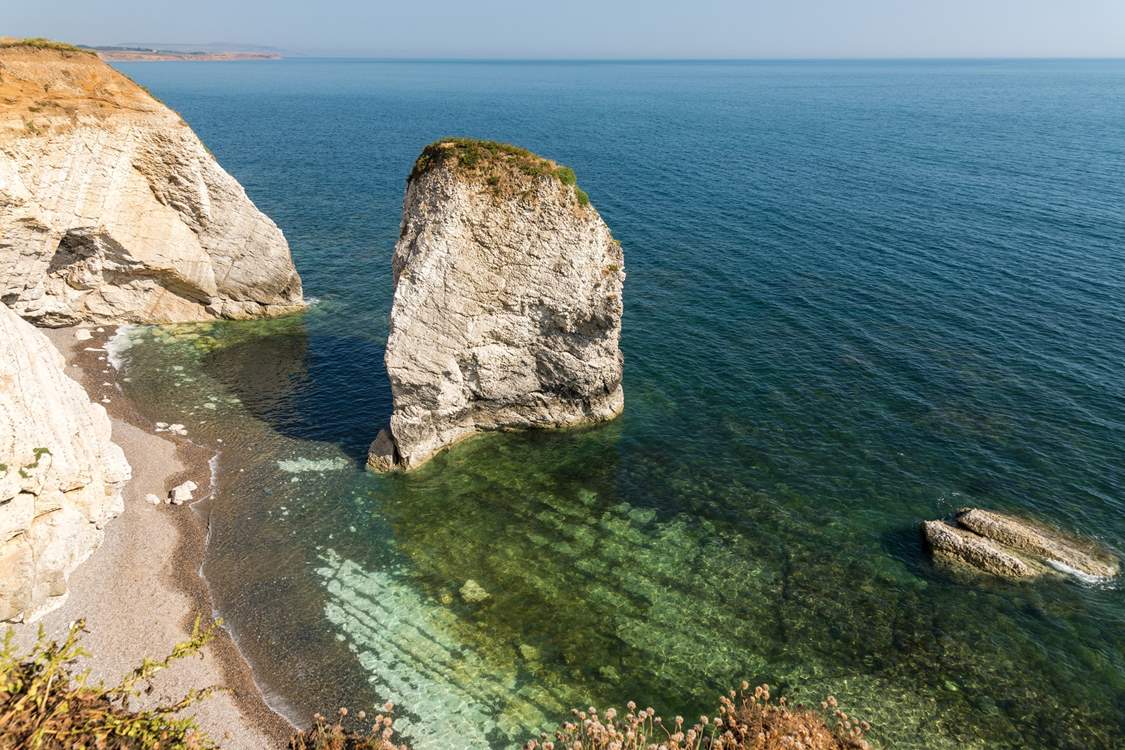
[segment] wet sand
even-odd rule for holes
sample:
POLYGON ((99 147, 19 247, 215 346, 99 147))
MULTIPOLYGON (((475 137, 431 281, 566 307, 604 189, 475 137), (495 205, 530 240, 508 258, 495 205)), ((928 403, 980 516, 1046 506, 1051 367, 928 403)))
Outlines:
MULTIPOLYGON (((105 543, 69 577, 70 594, 65 604, 34 624, 16 626, 18 641, 28 644, 41 623, 50 637, 61 639, 72 621, 85 617, 88 633, 83 639, 94 678, 113 683, 147 657, 162 658, 178 643, 188 639, 196 616, 209 623, 214 610, 206 583, 199 573, 206 541, 211 451, 184 438, 159 432, 134 409, 117 386, 118 374, 109 363, 104 345, 115 329, 109 325, 86 341, 77 341, 74 328, 44 331, 66 357, 70 374, 84 386, 94 402, 104 404, 112 419, 114 441, 122 447, 134 473, 124 492, 125 511, 107 526, 105 543), (189 479, 199 484, 195 503, 188 505, 152 504, 144 499, 149 493, 164 499, 173 487, 189 479)), ((156 676, 153 691, 142 698, 144 703, 172 702, 192 690, 218 685, 226 689, 191 709, 203 730, 225 750, 259 750, 284 747, 293 727, 267 706, 248 666, 227 632, 221 629, 199 657, 184 659, 156 676)))

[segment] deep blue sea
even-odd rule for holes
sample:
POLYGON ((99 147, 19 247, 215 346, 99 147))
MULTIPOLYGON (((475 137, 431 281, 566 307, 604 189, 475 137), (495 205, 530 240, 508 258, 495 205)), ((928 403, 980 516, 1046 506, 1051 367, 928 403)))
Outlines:
POLYGON ((806 702, 834 693, 847 711, 873 723, 872 739, 889 748, 1120 748, 1125 746, 1125 589, 1060 579, 1025 584, 963 578, 930 563, 918 526, 967 504, 1028 515, 1125 550, 1125 61, 479 63, 288 60, 279 62, 120 64, 182 115, 286 235, 314 306, 306 315, 276 322, 137 329, 123 358, 130 391, 153 420, 178 421, 220 453, 205 572, 223 615, 273 704, 300 724, 313 712, 396 701, 406 736, 418 750, 512 746, 567 717, 569 707, 637 702, 692 716, 744 678, 806 702), (383 356, 404 181, 422 146, 447 134, 512 141, 570 166, 625 250, 625 414, 593 430, 483 436, 456 447, 413 475, 380 477, 362 471, 366 447, 391 410, 383 356), (471 580, 491 596, 470 602, 459 592, 471 580))

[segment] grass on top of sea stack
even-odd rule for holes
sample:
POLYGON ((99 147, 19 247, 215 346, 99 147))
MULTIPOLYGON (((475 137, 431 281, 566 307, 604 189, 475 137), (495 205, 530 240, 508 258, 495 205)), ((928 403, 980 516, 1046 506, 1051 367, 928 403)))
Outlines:
POLYGON ((482 179, 496 196, 505 197, 525 192, 525 181, 519 177, 554 177, 564 186, 573 187, 578 204, 584 206, 589 205, 589 197, 578 185, 574 170, 518 146, 494 141, 452 137, 440 139, 425 147, 415 163, 409 179, 413 180, 433 167, 442 166, 450 167, 465 175, 482 179))

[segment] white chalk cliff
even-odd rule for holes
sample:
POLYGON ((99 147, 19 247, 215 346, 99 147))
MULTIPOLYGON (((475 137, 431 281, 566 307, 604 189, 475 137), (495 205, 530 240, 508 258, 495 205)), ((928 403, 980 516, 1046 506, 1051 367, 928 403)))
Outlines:
POLYGON ((36 325, 55 326, 82 322, 172 322, 248 318, 285 314, 302 308, 302 286, 281 230, 255 207, 237 181, 226 173, 183 120, 137 85, 90 53, 0 45, 0 300, 36 325))
POLYGON ((385 360, 393 395, 393 414, 372 445, 368 464, 376 470, 413 469, 455 442, 483 430, 565 427, 611 419, 623 410, 621 336, 623 270, 622 248, 575 182, 573 172, 523 150, 499 144, 461 139, 433 144, 423 151, 408 182, 399 239, 393 255, 394 294, 385 360))
POLYGON ((63 357, 42 333, 0 304, 0 620, 32 620, 65 601, 68 575, 102 543, 104 525, 123 510, 121 490, 131 471, 120 448, 110 440, 111 424, 103 406, 92 403, 81 386, 65 374, 63 357))

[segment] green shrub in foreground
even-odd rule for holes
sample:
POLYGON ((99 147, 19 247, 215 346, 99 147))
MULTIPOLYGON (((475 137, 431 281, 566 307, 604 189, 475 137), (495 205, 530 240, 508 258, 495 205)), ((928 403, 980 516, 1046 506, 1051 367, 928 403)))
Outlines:
POLYGON ((212 694, 216 689, 193 690, 175 702, 139 710, 130 706, 153 676, 177 660, 197 654, 214 635, 218 622, 202 629, 197 618, 190 640, 178 645, 161 661, 146 659, 114 686, 90 683, 89 670, 77 671, 78 662, 89 655, 79 644, 85 621, 75 621, 62 645, 47 639, 42 628, 30 653, 19 654, 13 644, 14 631, 7 630, 0 653, 0 750, 211 750, 217 747, 200 732, 194 719, 179 717, 179 713, 212 694))

